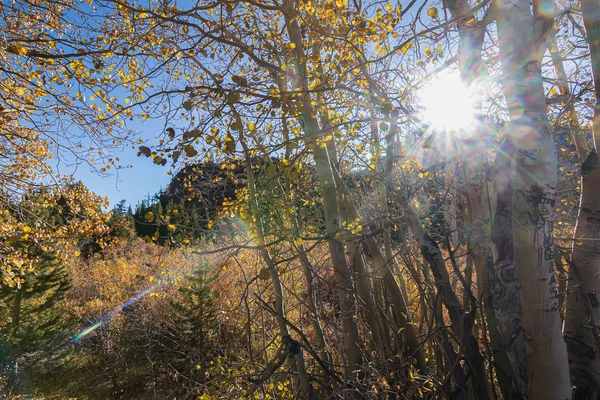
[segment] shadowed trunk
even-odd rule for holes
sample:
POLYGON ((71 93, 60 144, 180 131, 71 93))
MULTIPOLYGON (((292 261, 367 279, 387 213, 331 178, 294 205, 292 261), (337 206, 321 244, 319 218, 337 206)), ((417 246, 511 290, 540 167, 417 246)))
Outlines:
MULTIPOLYGON (((264 227, 261 214, 260 216, 258 201, 256 194, 256 188, 250 153, 243 134, 241 125, 240 123, 239 138, 244 152, 247 178, 247 184, 249 195, 249 202, 252 218, 249 220, 254 221, 251 225, 257 238, 261 256, 266 265, 270 275, 275 299, 275 309, 279 330, 283 341, 290 337, 288 327, 285 318, 283 290, 277 267, 267 247, 264 235, 264 227)), ((300 391, 298 397, 304 399, 316 399, 310 380, 305 368, 305 364, 303 354, 301 348, 297 348, 294 354, 289 354, 288 358, 291 369, 296 372, 300 391)), ((235 113, 238 118, 240 117, 235 113)))
MULTIPOLYGON (((506 341, 501 332, 502 328, 494 311, 492 289, 495 278, 491 233, 493 192, 490 188, 486 174, 488 129, 480 121, 475 128, 477 139, 466 139, 461 144, 462 148, 460 160, 464 167, 465 182, 467 187, 468 223, 469 223, 468 242, 477 279, 478 295, 483 298, 483 305, 495 367, 499 370, 497 374, 499 386, 504 397, 509 398, 513 397, 510 375, 511 366, 505 345, 506 341)), ((457 23, 459 35, 458 61, 462 80, 470 88, 477 88, 482 72, 482 63, 481 50, 485 28, 483 22, 477 20, 468 2, 464 0, 446 0, 445 2, 454 18, 458 19, 457 23)), ((477 119, 482 122, 482 93, 477 89, 477 119)))
POLYGON ((534 399, 569 399, 571 395, 566 346, 562 337, 554 259, 553 226, 557 179, 557 155, 548 120, 541 74, 541 64, 538 57, 541 38, 535 38, 533 33, 539 34, 539 26, 531 13, 531 3, 527 0, 498 2, 497 22, 503 74, 503 88, 511 115, 508 136, 514 148, 514 161, 515 169, 512 199, 512 221, 514 257, 518 281, 521 304, 521 320, 525 337, 528 371, 528 397, 534 399))
MULTIPOLYGON (((584 139, 577 140, 580 136, 576 119, 572 127, 578 152, 581 158, 581 190, 577 221, 575 229, 572 257, 568 285, 564 329, 564 336, 568 349, 572 383, 575 388, 574 395, 576 399, 596 398, 600 393, 600 331, 597 326, 600 319, 600 210, 600 163, 597 152, 600 144, 600 110, 598 104, 600 92, 600 6, 597 1, 585 0, 581 2, 584 22, 591 59, 594 87, 597 102, 594 110, 593 127, 594 149, 589 150, 584 139)), ((564 69, 559 62, 554 62, 560 75, 564 75, 564 69)), ((575 110, 571 110, 572 118, 576 118, 575 110)))
POLYGON ((406 219, 424 258, 428 264, 433 274, 438 295, 446 308, 450 318, 452 330, 458 339, 461 352, 464 356, 474 380, 473 386, 475 398, 480 399, 488 399, 490 393, 488 380, 483 357, 479 351, 477 341, 473 334, 473 326, 474 320, 472 315, 464 310, 462 305, 451 287, 450 280, 441 251, 437 244, 424 229, 418 216, 411 204, 405 204, 406 219))

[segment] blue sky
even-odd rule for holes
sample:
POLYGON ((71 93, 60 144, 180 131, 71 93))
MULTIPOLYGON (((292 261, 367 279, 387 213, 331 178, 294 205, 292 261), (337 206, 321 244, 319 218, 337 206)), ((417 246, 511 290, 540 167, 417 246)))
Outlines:
MULTIPOLYGON (((130 145, 117 149, 110 150, 111 157, 119 158, 123 168, 117 171, 113 167, 104 174, 100 174, 84 162, 77 166, 68 166, 66 162, 59 163, 60 173, 65 174, 72 174, 75 179, 80 181, 96 194, 108 197, 111 208, 124 198, 126 204, 133 206, 145 199, 148 194, 153 195, 162 188, 166 188, 172 177, 168 175, 169 165, 161 166, 154 164, 150 158, 137 156, 138 144, 133 147, 130 145), (132 168, 126 168, 131 164, 132 168)), ((164 132, 164 119, 157 118, 142 122, 135 118, 127 126, 145 140, 145 145, 152 147, 158 143, 159 138, 164 132)))
POLYGON ((124 198, 127 204, 133 206, 145 198, 147 194, 152 195, 161 189, 167 186, 171 178, 167 173, 168 166, 163 167, 153 164, 151 159, 143 157, 137 157, 137 151, 129 147, 118 153, 114 154, 120 158, 123 165, 132 165, 133 168, 120 170, 117 175, 114 170, 111 170, 109 176, 102 176, 91 170, 88 165, 80 165, 74 175, 75 179, 80 180, 91 190, 97 194, 102 196, 106 196, 110 199, 111 208, 124 198))

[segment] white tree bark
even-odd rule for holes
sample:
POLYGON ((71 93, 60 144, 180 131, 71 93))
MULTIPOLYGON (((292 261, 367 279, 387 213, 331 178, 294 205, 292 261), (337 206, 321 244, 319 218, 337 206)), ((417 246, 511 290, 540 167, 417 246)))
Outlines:
POLYGON ((554 261, 553 226, 557 179, 557 155, 548 121, 541 75, 541 63, 537 57, 539 40, 534 37, 534 21, 529 0, 504 0, 497 3, 498 7, 497 22, 503 73, 503 87, 511 115, 508 137, 514 147, 515 172, 512 203, 514 258, 520 290, 522 324, 526 342, 528 370, 528 397, 532 399, 570 399, 571 393, 566 346, 562 336, 554 261))
MULTIPOLYGON (((512 341, 503 335, 508 327, 499 326, 502 322, 496 315, 493 305, 493 290, 496 279, 494 269, 492 236, 493 198, 494 192, 486 177, 488 132, 481 118, 483 95, 480 91, 479 95, 477 115, 479 123, 474 129, 478 140, 469 140, 467 144, 459 143, 465 148, 461 153, 460 161, 463 167, 467 189, 468 223, 470 230, 468 234, 468 241, 477 279, 478 294, 483 297, 483 304, 499 386, 504 397, 513 398, 513 387, 510 377, 512 369, 507 350, 512 341)), ((482 64, 481 50, 486 26, 482 21, 477 20, 467 0, 445 0, 446 5, 457 22, 459 37, 458 60, 462 80, 468 87, 477 87, 482 76, 482 64)), ((518 297, 510 297, 509 301, 518 303, 518 297)))
POLYGON ((291 41, 295 46, 295 52, 298 62, 296 69, 297 79, 294 83, 295 89, 301 89, 304 93, 300 110, 300 122, 305 133, 307 146, 311 151, 315 160, 318 177, 321 186, 327 234, 331 236, 328 242, 339 294, 344 346, 345 347, 351 370, 356 371, 360 365, 362 360, 361 342, 357 325, 354 319, 356 308, 352 277, 345 255, 344 245, 336 237, 341 229, 341 222, 336 187, 327 150, 318 143, 317 139, 324 140, 324 135, 315 116, 315 111, 312 107, 307 75, 306 58, 295 2, 289 1, 283 5, 285 15, 286 29, 291 41))

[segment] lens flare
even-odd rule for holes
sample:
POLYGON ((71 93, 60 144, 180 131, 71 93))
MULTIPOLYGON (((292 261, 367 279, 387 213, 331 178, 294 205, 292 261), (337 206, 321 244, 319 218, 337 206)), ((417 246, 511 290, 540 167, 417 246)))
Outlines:
POLYGON ((420 114, 423 121, 435 132, 444 132, 459 136, 471 136, 477 121, 477 104, 481 104, 475 85, 468 86, 462 82, 459 74, 455 72, 437 74, 425 84, 417 94, 422 108, 420 114))
POLYGON ((82 330, 71 338, 72 344, 80 340, 93 332, 99 328, 112 319, 113 316, 120 312, 127 307, 135 303, 157 289, 159 285, 155 284, 142 292, 136 295, 121 305, 100 317, 96 323, 82 330))

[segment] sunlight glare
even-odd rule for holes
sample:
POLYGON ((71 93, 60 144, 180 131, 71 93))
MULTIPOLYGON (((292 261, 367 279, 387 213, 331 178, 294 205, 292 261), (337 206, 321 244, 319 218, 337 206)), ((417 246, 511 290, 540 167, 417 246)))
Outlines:
POLYGON ((476 124, 477 104, 477 91, 472 87, 468 87, 461 80, 460 75, 456 72, 451 73, 442 73, 435 76, 431 79, 419 90, 418 95, 422 108, 420 116, 425 123, 430 125, 434 132, 444 132, 469 136, 476 124))

